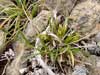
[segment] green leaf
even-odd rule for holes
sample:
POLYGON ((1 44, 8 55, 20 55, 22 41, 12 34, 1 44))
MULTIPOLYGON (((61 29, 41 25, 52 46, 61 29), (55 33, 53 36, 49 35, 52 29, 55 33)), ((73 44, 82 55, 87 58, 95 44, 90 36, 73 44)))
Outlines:
POLYGON ((73 42, 79 40, 80 37, 78 33, 75 33, 75 35, 73 35, 73 42))
POLYGON ((75 32, 75 33, 72 34, 66 37, 65 41, 64 41, 66 44, 77 41, 77 39, 78 41, 80 37, 79 34, 75 32))
POLYGON ((38 4, 33 4, 32 11, 32 17, 35 17, 37 15, 38 11, 38 4))
POLYGON ((67 30, 67 26, 65 25, 59 25, 58 31, 57 34, 60 38, 64 37, 65 34, 67 30))
POLYGON ((16 0, 17 6, 20 7, 22 6, 22 3, 25 8, 26 6, 26 0, 16 0))
POLYGON ((21 0, 16 0, 17 5, 20 6, 21 6, 21 0))
POLYGON ((73 37, 72 36, 72 35, 68 36, 64 41, 67 45, 69 43, 72 42, 73 37))
POLYGON ((78 53, 80 50, 79 48, 72 48, 71 50, 73 53, 74 54, 78 53))
POLYGON ((19 15, 21 16, 22 14, 22 10, 17 8, 6 8, 8 9, 3 12, 5 13, 9 16, 14 14, 19 15))
POLYGON ((55 21, 52 17, 49 21, 50 27, 51 32, 56 33, 57 33, 58 25, 56 21, 56 19, 55 21))
POLYGON ((51 37, 46 34, 40 34, 39 36, 42 42, 46 42, 45 43, 51 40, 51 37))

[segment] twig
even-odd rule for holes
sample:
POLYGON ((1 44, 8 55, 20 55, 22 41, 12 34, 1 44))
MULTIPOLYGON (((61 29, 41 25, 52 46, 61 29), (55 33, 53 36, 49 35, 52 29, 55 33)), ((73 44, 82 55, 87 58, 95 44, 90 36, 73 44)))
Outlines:
POLYGON ((86 46, 78 46, 73 48, 84 48, 95 47, 97 45, 88 45, 86 46))
POLYGON ((9 59, 7 63, 5 66, 1 75, 4 75, 7 67, 10 61, 9 59))
POLYGON ((73 5, 71 6, 73 6, 69 14, 71 14, 72 11, 76 5, 78 0, 75 0, 75 4, 74 2, 73 5))

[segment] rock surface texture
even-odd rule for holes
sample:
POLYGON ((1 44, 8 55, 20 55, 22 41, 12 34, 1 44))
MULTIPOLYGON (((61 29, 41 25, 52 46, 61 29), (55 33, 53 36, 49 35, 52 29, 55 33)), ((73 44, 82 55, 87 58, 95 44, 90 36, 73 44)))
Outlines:
POLYGON ((74 69, 74 73, 73 71, 72 75, 87 75, 88 74, 88 70, 87 69, 84 65, 76 65, 74 69))
POLYGON ((47 25, 48 27, 48 22, 51 16, 51 12, 49 11, 43 10, 36 16, 38 17, 36 17, 32 20, 30 21, 25 30, 25 35, 29 38, 31 38, 37 34, 41 32, 45 29, 46 29, 47 25))
POLYGON ((60 13, 61 14, 68 16, 75 5, 77 1, 78 0, 45 0, 45 3, 47 6, 48 7, 52 10, 56 10, 55 11, 60 13))
POLYGON ((6 37, 6 33, 1 30, 0 31, 0 55, 3 51, 3 48, 5 43, 6 37))
POLYGON ((72 11, 70 16, 74 17, 75 18, 75 22, 73 23, 73 27, 77 27, 76 30, 78 27, 78 31, 84 34, 88 33, 95 29, 96 25, 100 22, 100 5, 98 1, 97 0, 93 1, 95 0, 87 0, 87 1, 80 3, 77 5, 76 6, 72 11))

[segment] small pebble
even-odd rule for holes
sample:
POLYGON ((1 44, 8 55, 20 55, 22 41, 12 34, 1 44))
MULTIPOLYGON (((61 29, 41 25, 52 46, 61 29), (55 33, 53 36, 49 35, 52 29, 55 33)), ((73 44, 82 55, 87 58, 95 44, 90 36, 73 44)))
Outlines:
POLYGON ((94 39, 96 42, 100 42, 100 32, 98 32, 95 37, 94 39))
POLYGON ((100 56, 100 46, 96 44, 96 41, 95 44, 93 43, 87 45, 94 45, 92 46, 87 48, 87 50, 88 50, 90 54, 100 56))

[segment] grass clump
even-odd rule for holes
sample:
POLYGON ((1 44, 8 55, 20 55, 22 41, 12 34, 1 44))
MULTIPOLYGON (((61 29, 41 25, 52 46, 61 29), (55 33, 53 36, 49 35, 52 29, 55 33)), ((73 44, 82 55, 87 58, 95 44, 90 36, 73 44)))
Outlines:
POLYGON ((68 63, 70 61, 69 65, 70 64, 72 66, 74 66, 74 57, 75 53, 76 53, 80 50, 79 48, 75 48, 75 46, 73 46, 73 44, 74 42, 79 40, 80 36, 79 34, 68 27, 68 21, 67 24, 65 20, 65 23, 61 24, 57 24, 56 21, 51 19, 52 21, 49 22, 50 26, 50 31, 45 34, 40 34, 39 37, 40 37, 42 44, 42 48, 41 46, 40 52, 42 56, 46 57, 45 59, 49 58, 52 62, 56 62, 60 63, 58 62, 63 63, 61 62, 68 63))
POLYGON ((36 16, 38 12, 38 4, 35 2, 30 0, 26 1, 28 0, 0 0, 0 30, 3 30, 7 35, 6 34, 7 39, 6 37, 6 43, 4 44, 8 44, 8 43, 13 41, 17 38, 15 37, 20 33, 18 32, 23 32, 26 26, 27 24, 28 26, 28 22, 36 16))

